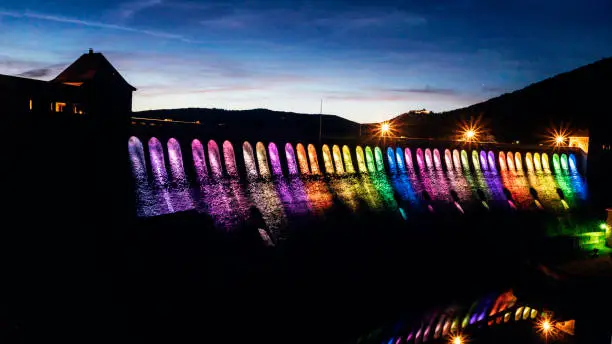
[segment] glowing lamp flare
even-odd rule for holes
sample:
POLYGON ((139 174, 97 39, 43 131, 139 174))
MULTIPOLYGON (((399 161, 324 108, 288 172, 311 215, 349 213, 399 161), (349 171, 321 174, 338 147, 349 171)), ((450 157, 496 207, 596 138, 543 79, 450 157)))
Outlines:
POLYGON ((449 342, 451 344, 465 344, 466 341, 465 340, 461 335, 457 335, 452 337, 451 338, 449 342))
POLYGON ((476 135, 476 134, 474 130, 469 130, 467 131, 466 131, 465 135, 468 140, 469 140, 473 139, 476 135))
POLYGON ((555 143, 558 145, 560 145, 564 143, 565 141, 565 137, 561 136, 557 136, 555 139, 555 143))
POLYGON ((391 129, 390 124, 385 122, 381 126, 381 131, 384 133, 388 133, 391 129))

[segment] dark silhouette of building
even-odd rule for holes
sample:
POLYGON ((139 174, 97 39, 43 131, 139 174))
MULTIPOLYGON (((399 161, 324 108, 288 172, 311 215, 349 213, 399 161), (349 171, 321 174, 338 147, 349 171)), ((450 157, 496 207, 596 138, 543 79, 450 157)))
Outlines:
POLYGON ((0 75, 0 99, 4 112, 15 114, 30 113, 34 114, 65 113, 79 115, 131 114, 132 94, 136 89, 128 83, 101 53, 97 53, 90 49, 88 53, 84 54, 61 73, 54 79, 49 82, 12 76, 0 75))

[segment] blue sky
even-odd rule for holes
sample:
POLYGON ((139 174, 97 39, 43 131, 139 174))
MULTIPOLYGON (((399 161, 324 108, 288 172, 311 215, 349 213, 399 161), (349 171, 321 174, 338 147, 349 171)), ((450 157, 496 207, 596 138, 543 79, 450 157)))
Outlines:
POLYGON ((307 1, 245 0, 207 1, 170 0, 101 1, 50 0, 4 0, 0 5, 0 73, 50 80, 88 48, 103 52, 132 85, 138 88, 134 98, 134 110, 189 107, 212 107, 232 109, 264 108, 318 114, 321 97, 324 102, 324 111, 361 122, 381 121, 412 109, 448 110, 472 104, 524 86, 542 79, 612 55, 612 0, 556 1, 518 0, 508 2, 467 0, 405 1, 377 0, 307 1))

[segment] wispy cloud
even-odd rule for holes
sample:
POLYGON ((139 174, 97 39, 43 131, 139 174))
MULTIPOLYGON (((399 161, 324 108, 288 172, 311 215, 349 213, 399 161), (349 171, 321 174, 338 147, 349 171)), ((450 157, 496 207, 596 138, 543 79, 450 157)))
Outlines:
POLYGON ((37 68, 39 69, 35 69, 29 70, 17 75, 19 76, 31 78, 41 78, 49 76, 51 76, 53 72, 54 71, 50 68, 37 68))
POLYGON ((155 6, 160 5, 164 2, 161 0, 138 0, 120 4, 118 14, 121 19, 128 19, 134 16, 136 13, 155 6))
POLYGON ((138 33, 155 37, 169 39, 178 40, 189 43, 195 43, 197 42, 181 35, 160 31, 141 29, 126 26, 93 21, 79 19, 29 11, 20 12, 4 11, 0 10, 0 16, 3 16, 17 18, 27 18, 61 23, 78 25, 96 28, 115 30, 129 32, 138 33))
POLYGON ((427 85, 423 88, 403 88, 389 89, 388 91, 392 92, 401 93, 415 93, 426 94, 447 95, 453 95, 457 93, 457 91, 452 89, 446 88, 437 88, 427 85))

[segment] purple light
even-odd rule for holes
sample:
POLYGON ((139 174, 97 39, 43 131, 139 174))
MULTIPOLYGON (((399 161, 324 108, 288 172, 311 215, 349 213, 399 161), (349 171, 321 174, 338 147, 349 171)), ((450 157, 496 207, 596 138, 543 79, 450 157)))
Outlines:
POLYGON ((278 176, 282 176, 282 169, 278 151, 276 144, 272 142, 271 141, 268 145, 268 150, 270 159, 270 163, 272 167, 272 171, 274 175, 278 176))
POLYGON ((496 167, 495 161, 496 161, 495 157, 495 153, 493 151, 489 151, 488 154, 488 161, 489 169, 492 171, 496 171, 497 168, 496 167))
POLYGON ((424 157, 423 150, 420 148, 418 148, 417 151, 417 161, 419 169, 422 171, 424 170, 424 157))
POLYGON ((133 175, 136 181, 140 184, 146 182, 147 178, 147 174, 146 163, 144 153, 144 149, 141 141, 137 137, 131 136, 128 142, 128 150, 132 167, 133 175))
POLYGON ((234 177, 238 177, 238 173, 236 163, 234 151, 233 146, 230 141, 225 140, 223 144, 223 153, 226 170, 229 176, 234 177))
POLYGON ((489 168, 487 160, 487 153, 483 150, 481 151, 480 152, 480 159, 481 169, 487 171, 485 170, 489 170, 489 168))
POLYGON ((208 172, 205 155, 204 150, 202 144, 199 140, 195 139, 191 143, 192 149, 192 154, 195 170, 200 182, 204 181, 208 176, 208 172))
POLYGON ((167 184, 167 171, 166 171, 163 147, 157 138, 153 137, 148 142, 152 169, 152 173, 155 181, 158 186, 163 186, 167 184))
POLYGON ((170 168, 173 182, 178 184, 182 184, 186 181, 181 150, 179 142, 176 139, 172 138, 167 143, 169 159, 170 168))
POLYGON ((222 171, 221 160, 218 145, 213 139, 208 142, 208 151, 209 159, 212 175, 217 178, 222 177, 222 171))
POLYGON ((413 169, 413 163, 411 151, 409 148, 405 148, 404 153, 405 157, 405 161, 406 165, 409 169, 413 169))
POLYGON ((438 149, 434 149, 433 153, 433 157, 434 163, 436 170, 442 170, 441 159, 440 153, 438 149))
POLYGON ((285 153, 288 166, 288 171, 290 175, 298 175, 298 169, 296 161, 295 154, 293 147, 290 143, 286 143, 285 148, 285 153))
POLYGON ((425 160, 427 167, 429 170, 433 169, 432 154, 431 150, 428 147, 425 151, 425 160))

